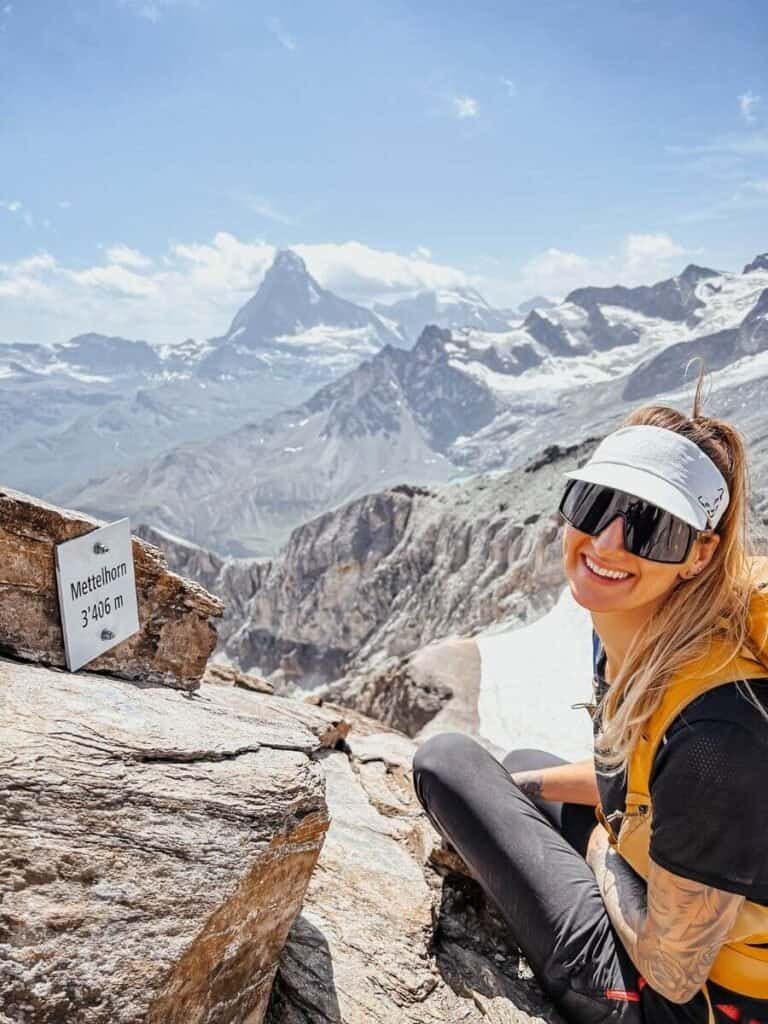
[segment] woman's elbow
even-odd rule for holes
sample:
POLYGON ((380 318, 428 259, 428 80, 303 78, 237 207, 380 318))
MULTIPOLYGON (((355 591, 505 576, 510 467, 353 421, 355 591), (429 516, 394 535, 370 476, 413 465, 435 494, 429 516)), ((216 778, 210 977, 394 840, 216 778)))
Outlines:
POLYGON ((659 994, 671 1002, 680 1005, 685 1004, 695 997, 705 983, 707 975, 701 975, 702 965, 698 956, 695 961, 687 962, 678 951, 676 955, 657 946, 652 956, 641 957, 642 966, 641 971, 648 984, 659 994))

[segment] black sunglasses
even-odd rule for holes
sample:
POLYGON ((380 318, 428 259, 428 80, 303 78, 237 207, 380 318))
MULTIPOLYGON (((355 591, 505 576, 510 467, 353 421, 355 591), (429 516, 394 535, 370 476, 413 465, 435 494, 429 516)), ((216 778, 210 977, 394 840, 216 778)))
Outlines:
POLYGON ((694 540, 700 531, 676 516, 648 501, 610 487, 574 479, 569 479, 559 506, 559 511, 563 518, 579 531, 595 536, 601 532, 620 514, 624 519, 624 547, 633 554, 650 561, 671 564, 683 563, 687 558, 694 540))

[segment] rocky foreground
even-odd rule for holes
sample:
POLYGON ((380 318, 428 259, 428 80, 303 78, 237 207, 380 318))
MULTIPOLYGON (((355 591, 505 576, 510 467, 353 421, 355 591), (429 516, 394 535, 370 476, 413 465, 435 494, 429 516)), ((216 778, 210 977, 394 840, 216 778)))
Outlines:
POLYGON ((0 857, 3 897, 0 907, 0 1023, 5 1024, 240 1024, 326 1024, 557 1021, 480 889, 444 851, 413 793, 410 766, 417 745, 401 734, 351 711, 204 683, 192 697, 177 691, 84 673, 72 674, 0 659, 0 857))
MULTIPOLYGON (((138 543, 137 565, 153 566, 153 599, 138 635, 115 648, 99 670, 71 674, 56 667, 56 622, 51 612, 50 629, 22 634, 20 617, 1 619, 0 694, 0 1024, 332 1024, 557 1021, 479 887, 444 849, 414 795, 410 767, 417 744, 398 731, 350 710, 274 696, 246 673, 214 669, 201 684, 183 657, 185 637, 207 636, 220 605, 201 590, 168 571, 158 553, 138 543), (157 673, 157 650, 167 668, 157 673)), ((98 524, 7 492, 0 504, 0 586, 5 607, 55 609, 55 594, 45 590, 54 548, 65 528, 77 536, 98 524), (37 576, 26 578, 11 558, 13 536, 28 560, 38 551, 37 576)))

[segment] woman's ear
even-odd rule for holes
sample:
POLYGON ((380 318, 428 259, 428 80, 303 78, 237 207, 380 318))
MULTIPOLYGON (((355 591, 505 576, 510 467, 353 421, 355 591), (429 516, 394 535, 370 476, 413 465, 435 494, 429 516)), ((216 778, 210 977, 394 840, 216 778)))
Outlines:
POLYGON ((713 531, 705 531, 696 539, 693 550, 693 559, 690 563, 686 572, 680 576, 684 579, 690 579, 700 574, 710 562, 720 541, 720 536, 713 531))

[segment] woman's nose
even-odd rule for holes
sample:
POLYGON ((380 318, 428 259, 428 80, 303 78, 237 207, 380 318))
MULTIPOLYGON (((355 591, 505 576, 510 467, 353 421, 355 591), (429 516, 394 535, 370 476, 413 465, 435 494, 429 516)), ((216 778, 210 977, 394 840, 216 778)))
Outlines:
POLYGON ((596 550, 602 550, 607 551, 624 548, 624 521, 622 515, 617 515, 601 532, 600 534, 593 538, 593 545, 596 550))

